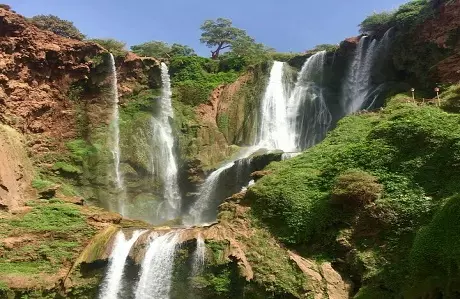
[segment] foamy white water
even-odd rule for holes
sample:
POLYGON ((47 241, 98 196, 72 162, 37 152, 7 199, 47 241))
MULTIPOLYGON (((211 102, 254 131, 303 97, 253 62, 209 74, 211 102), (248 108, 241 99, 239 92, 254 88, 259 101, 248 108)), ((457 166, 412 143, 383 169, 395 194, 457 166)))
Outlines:
POLYGON ((196 242, 196 248, 193 257, 192 271, 192 275, 196 275, 200 273, 202 270, 205 264, 205 257, 206 251, 205 242, 201 234, 200 233, 197 237, 196 242))
POLYGON ((135 299, 169 299, 170 297, 171 281, 175 255, 176 250, 176 246, 179 240, 180 231, 174 231, 160 236, 156 234, 153 235, 141 266, 141 272, 135 295, 135 299))
POLYGON ((124 268, 126 260, 133 245, 142 234, 145 231, 134 231, 132 237, 127 240, 124 234, 121 230, 117 233, 116 237, 112 252, 109 258, 109 263, 108 270, 102 285, 99 298, 102 299, 117 299, 120 289, 124 273, 124 268))
POLYGON ((181 196, 178 185, 178 168, 174 153, 174 138, 172 128, 170 124, 170 119, 174 118, 171 100, 171 86, 168 68, 165 63, 161 63, 162 93, 160 105, 160 111, 157 118, 152 118, 151 125, 153 131, 154 141, 159 146, 159 151, 151 155, 155 157, 157 165, 156 170, 163 184, 163 192, 166 204, 163 204, 160 213, 163 219, 172 219, 178 216, 180 212, 181 202, 181 196))
POLYGON ((257 146, 260 148, 274 149, 278 149, 286 151, 290 151, 295 148, 295 144, 293 144, 287 114, 287 108, 288 96, 287 91, 283 83, 284 69, 284 62, 275 61, 271 69, 270 74, 269 81, 261 103, 261 111, 260 116, 261 120, 259 127, 257 146))
POLYGON ((292 145, 290 150, 284 152, 295 152, 314 145, 322 140, 325 136, 330 126, 332 118, 326 103, 323 87, 324 68, 326 60, 326 51, 320 51, 307 59, 303 65, 299 74, 293 91, 289 99, 287 109, 290 143, 292 145))
POLYGON ((234 166, 237 160, 244 159, 256 152, 259 148, 255 146, 243 150, 238 154, 236 158, 220 167, 209 175, 201 187, 200 187, 198 199, 196 201, 192 206, 189 211, 188 215, 184 219, 184 224, 189 226, 194 225, 206 224, 206 220, 207 216, 208 208, 211 202, 215 199, 214 196, 219 180, 220 176, 228 169, 234 166))

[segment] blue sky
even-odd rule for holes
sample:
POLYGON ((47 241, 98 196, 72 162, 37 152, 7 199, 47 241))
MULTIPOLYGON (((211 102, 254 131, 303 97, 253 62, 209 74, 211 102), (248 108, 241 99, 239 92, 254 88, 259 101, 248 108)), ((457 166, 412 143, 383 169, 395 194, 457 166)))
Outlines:
POLYGON ((28 17, 39 14, 53 14, 71 21, 85 34, 91 38, 105 38, 109 37, 124 41, 129 46, 152 40, 160 40, 170 43, 175 42, 192 46, 200 55, 209 56, 209 49, 199 43, 200 33, 199 27, 204 20, 223 17, 232 19, 235 26, 245 30, 258 41, 283 52, 295 52, 307 50, 318 44, 329 43, 335 44, 347 37, 358 34, 358 24, 368 15, 375 11, 391 10, 408 1, 402 0, 282 0, 169 0, 11 0, 6 2, 19 13, 28 17))

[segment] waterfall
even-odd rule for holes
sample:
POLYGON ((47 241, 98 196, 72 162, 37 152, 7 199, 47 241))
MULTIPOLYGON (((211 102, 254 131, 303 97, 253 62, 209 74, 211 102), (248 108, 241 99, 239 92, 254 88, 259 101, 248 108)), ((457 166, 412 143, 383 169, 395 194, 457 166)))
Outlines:
POLYGON ((343 98, 342 103, 343 114, 346 115, 358 111, 362 109, 366 109, 372 106, 382 86, 374 86, 372 82, 372 73, 376 65, 378 60, 384 60, 389 50, 393 28, 390 28, 379 42, 377 39, 370 40, 369 36, 363 36, 360 40, 357 47, 354 58, 350 66, 347 77, 342 88, 343 98))
POLYGON ((134 231, 132 236, 128 241, 125 237, 124 233, 121 231, 119 231, 116 236, 114 246, 111 254, 109 259, 109 263, 108 270, 102 285, 99 298, 102 299, 117 299, 124 273, 124 268, 126 260, 133 245, 144 231, 134 231))
POLYGON ((196 242, 196 248, 193 257, 192 271, 192 275, 196 275, 200 273, 204 266, 205 262, 205 257, 206 251, 205 242, 201 234, 200 233, 197 237, 196 242))
POLYGON ((176 249, 176 246, 179 240, 180 231, 175 231, 159 236, 158 234, 153 235, 141 266, 141 271, 139 280, 135 294, 135 299, 145 299, 149 298, 156 299, 169 299, 169 295, 171 286, 171 280, 176 249))
POLYGON ((162 94, 160 104, 160 110, 159 114, 156 118, 152 118, 151 123, 155 143, 159 146, 159 150, 157 154, 155 152, 158 174, 163 184, 164 192, 164 198, 167 203, 161 206, 159 213, 168 215, 163 219, 168 220, 177 217, 180 211, 181 203, 181 197, 178 185, 178 169, 174 154, 174 138, 172 128, 170 124, 170 119, 173 118, 173 110, 171 102, 171 86, 168 68, 165 63, 161 63, 162 94))
POLYGON ((292 133, 289 129, 289 124, 286 107, 288 99, 287 91, 283 83, 284 71, 283 73, 284 64, 283 62, 275 61, 271 69, 268 85, 262 100, 260 130, 259 128, 257 146, 261 148, 274 149, 280 149, 286 151, 291 151, 295 149, 295 145, 293 141, 292 133))
POLYGON ((119 103, 118 86, 116 68, 114 56, 110 53, 109 57, 110 57, 111 86, 112 105, 113 108, 111 124, 111 150, 114 162, 115 184, 118 191, 122 190, 124 189, 122 176, 120 170, 120 144, 119 119, 119 109, 118 105, 119 103))
POLYGON ((312 146, 321 141, 326 135, 331 123, 332 118, 326 103, 323 84, 324 70, 326 59, 326 51, 320 51, 307 59, 303 65, 298 75, 297 81, 287 104, 287 115, 289 127, 291 151, 295 152, 312 146))
POLYGON ((250 147, 240 152, 236 158, 220 167, 209 175, 199 190, 199 194, 198 198, 189 211, 188 215, 184 219, 184 224, 189 226, 194 225, 205 224, 216 220, 216 211, 211 211, 213 207, 212 203, 216 201, 216 193, 220 178, 223 173, 234 166, 238 160, 247 158, 259 149, 258 147, 250 147))

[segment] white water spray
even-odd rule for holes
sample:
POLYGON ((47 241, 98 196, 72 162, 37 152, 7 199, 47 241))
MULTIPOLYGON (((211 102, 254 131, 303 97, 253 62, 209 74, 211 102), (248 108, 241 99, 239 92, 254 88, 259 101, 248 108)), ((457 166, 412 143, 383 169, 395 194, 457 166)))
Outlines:
POLYGON ((163 184, 164 192, 164 197, 166 201, 166 205, 162 205, 161 213, 165 212, 164 219, 173 219, 179 215, 181 204, 181 197, 178 185, 178 169, 174 154, 174 138, 169 119, 173 118, 173 110, 171 102, 171 85, 167 65, 163 63, 161 65, 162 93, 160 107, 160 112, 157 118, 152 118, 151 126, 153 130, 154 140, 159 147, 158 153, 154 153, 156 159, 158 174, 163 184))
POLYGON ((179 240, 180 231, 173 231, 161 236, 155 235, 152 236, 153 238, 149 245, 141 266, 141 272, 140 277, 135 294, 136 299, 170 299, 171 280, 176 249, 176 246, 179 240))
POLYGON ((206 251, 205 242, 201 234, 200 233, 197 237, 196 242, 196 248, 193 257, 192 271, 192 275, 196 275, 200 273, 202 270, 204 266, 205 262, 205 257, 206 251))
POLYGON ((287 104, 288 129, 290 138, 289 142, 292 146, 291 152, 295 152, 313 146, 324 138, 331 124, 332 118, 326 103, 323 84, 324 68, 326 61, 326 51, 320 51, 307 59, 303 65, 301 71, 299 72, 296 84, 287 104))
POLYGON ((184 223, 189 226, 194 225, 205 224, 211 217, 207 213, 211 202, 215 199, 214 197, 217 186, 222 173, 234 166, 236 161, 238 160, 247 158, 259 149, 258 147, 250 147, 240 152, 238 156, 234 159, 213 172, 209 175, 201 187, 200 187, 198 199, 193 205, 190 210, 188 216, 184 218, 184 223))
POLYGON ((393 28, 390 28, 385 34, 380 41, 375 39, 371 40, 366 35, 361 38, 357 47, 353 61, 349 69, 347 77, 342 88, 343 97, 342 106, 344 115, 356 112, 362 109, 366 109, 372 105, 376 99, 382 87, 381 85, 376 87, 372 84, 372 71, 378 62, 377 58, 383 61, 383 57, 386 56, 390 46, 393 28))
POLYGON ((134 231, 132 237, 128 240, 126 239, 124 233, 121 231, 119 231, 116 236, 114 247, 109 259, 109 264, 107 272, 101 289, 99 299, 118 299, 118 293, 120 290, 123 277, 124 273, 124 268, 126 260, 133 245, 136 242, 140 235, 142 235, 143 231, 134 231))
POLYGON ((259 148, 276 149, 280 149, 286 151, 293 151, 296 145, 292 143, 291 131, 290 133, 286 107, 287 105, 288 97, 286 89, 283 84, 284 71, 283 73, 284 64, 283 62, 275 61, 271 69, 269 81, 262 101, 261 110, 261 119, 257 145, 259 148))
POLYGON ((118 86, 116 68, 114 56, 110 53, 109 57, 110 57, 111 86, 112 105, 113 109, 111 123, 111 144, 112 148, 111 150, 114 162, 115 185, 118 191, 122 190, 124 189, 122 176, 120 170, 120 144, 119 117, 119 109, 118 105, 119 103, 118 86))

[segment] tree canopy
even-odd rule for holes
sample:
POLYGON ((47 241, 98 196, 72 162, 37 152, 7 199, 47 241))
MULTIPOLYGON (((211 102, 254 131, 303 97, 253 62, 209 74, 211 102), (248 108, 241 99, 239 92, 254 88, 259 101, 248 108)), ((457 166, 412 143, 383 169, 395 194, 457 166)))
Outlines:
POLYGON ((217 58, 222 50, 227 48, 231 48, 233 44, 236 40, 241 40, 241 38, 245 38, 247 36, 244 30, 233 27, 231 20, 223 18, 219 18, 216 20, 207 20, 202 24, 201 29, 203 31, 200 40, 201 42, 206 44, 208 47, 212 48, 217 47, 215 50, 211 51, 212 55, 212 58, 217 58))
POLYGON ((132 46, 131 49, 133 52, 141 56, 144 56, 160 58, 170 58, 174 56, 192 56, 196 55, 194 50, 188 46, 175 43, 172 45, 168 45, 170 44, 160 41, 151 41, 140 44, 132 46))
POLYGON ((90 39, 89 41, 96 43, 100 45, 111 53, 116 56, 121 56, 125 55, 127 51, 125 47, 126 47, 126 43, 116 40, 112 38, 108 38, 106 39, 90 39))
POLYGON ((29 19, 29 21, 39 28, 44 30, 48 30, 53 32, 58 35, 68 38, 82 40, 86 37, 74 26, 73 22, 61 19, 54 15, 38 15, 29 19))

